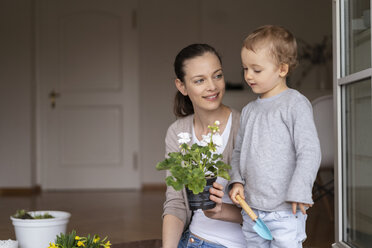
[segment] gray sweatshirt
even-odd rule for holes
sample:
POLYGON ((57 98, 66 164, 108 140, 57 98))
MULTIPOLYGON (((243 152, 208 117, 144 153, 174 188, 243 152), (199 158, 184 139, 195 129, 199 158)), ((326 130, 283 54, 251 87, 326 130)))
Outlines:
POLYGON ((313 118, 312 107, 308 99, 295 90, 289 89, 273 97, 263 99, 259 98, 245 106, 242 111, 240 121, 240 127, 237 137, 231 163, 232 168, 230 185, 236 181, 244 185, 246 201, 253 208, 265 211, 291 210, 291 202, 298 202, 312 204, 312 189, 321 160, 321 154, 319 141, 313 118))

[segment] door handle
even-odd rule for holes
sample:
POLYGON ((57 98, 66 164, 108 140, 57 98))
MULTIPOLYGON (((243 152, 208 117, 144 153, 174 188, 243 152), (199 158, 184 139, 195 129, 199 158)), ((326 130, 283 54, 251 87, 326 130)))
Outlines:
POLYGON ((57 92, 53 89, 49 94, 49 98, 51 103, 51 108, 54 109, 56 105, 56 98, 60 97, 61 95, 61 94, 57 92))

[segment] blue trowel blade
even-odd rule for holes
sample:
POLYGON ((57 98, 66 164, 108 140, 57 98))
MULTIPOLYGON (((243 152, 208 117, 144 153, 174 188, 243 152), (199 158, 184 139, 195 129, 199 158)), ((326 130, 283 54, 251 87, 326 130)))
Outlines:
POLYGON ((273 240, 273 239, 272 235, 270 231, 263 221, 259 218, 258 217, 255 221, 256 223, 253 227, 253 228, 256 232, 258 234, 263 238, 267 240, 273 240))

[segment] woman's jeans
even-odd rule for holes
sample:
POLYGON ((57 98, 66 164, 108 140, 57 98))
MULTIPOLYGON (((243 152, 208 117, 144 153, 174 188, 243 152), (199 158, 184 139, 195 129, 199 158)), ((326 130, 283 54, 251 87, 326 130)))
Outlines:
POLYGON ((218 244, 212 243, 202 240, 201 240, 189 232, 189 230, 186 230, 182 235, 180 241, 178 245, 178 248, 225 248, 227 247, 218 244))
POLYGON ((307 215, 303 215, 301 211, 297 211, 297 213, 293 215, 292 211, 283 211, 269 212, 257 210, 254 209, 254 211, 259 218, 263 221, 270 230, 274 240, 270 241, 264 239, 257 234, 253 228, 255 224, 245 212, 244 210, 242 211, 243 221, 243 227, 242 229, 247 243, 247 247, 257 248, 255 247, 266 248, 301 248, 303 242, 306 238, 305 226, 306 224, 307 215))

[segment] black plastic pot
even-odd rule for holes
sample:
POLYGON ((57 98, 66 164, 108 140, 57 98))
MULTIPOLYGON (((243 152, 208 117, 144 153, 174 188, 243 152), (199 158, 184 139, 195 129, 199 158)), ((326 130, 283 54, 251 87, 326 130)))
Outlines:
POLYGON ((209 197, 210 197, 209 188, 212 187, 213 183, 216 181, 217 177, 213 177, 215 178, 207 178, 207 183, 205 187, 204 188, 203 192, 200 193, 195 195, 193 192, 186 187, 186 189, 189 205, 190 210, 195 210, 200 209, 205 210, 213 208, 217 205, 216 204, 215 202, 210 200, 209 197))

